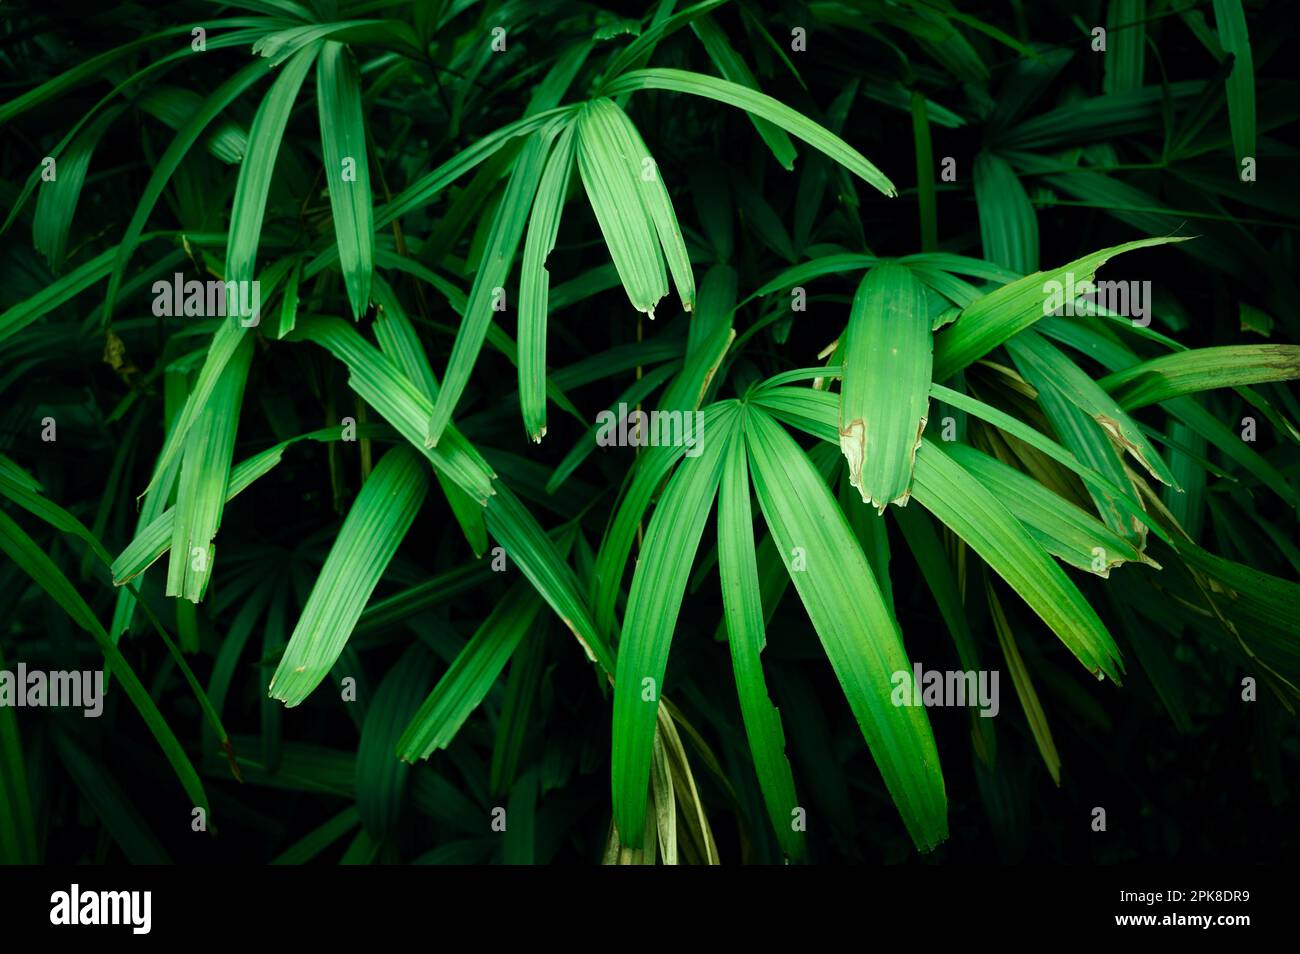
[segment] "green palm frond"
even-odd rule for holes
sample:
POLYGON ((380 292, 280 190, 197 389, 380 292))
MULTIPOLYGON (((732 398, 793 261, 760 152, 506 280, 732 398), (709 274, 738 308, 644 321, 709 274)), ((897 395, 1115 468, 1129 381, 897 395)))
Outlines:
POLYGON ((0 266, 0 674, 17 665, 106 675, 102 719, 37 704, 15 716, 0 677, 0 863, 203 860, 196 809, 232 856, 257 862, 706 864, 1031 857, 1037 860, 1221 859, 1250 846, 1273 861, 1290 857, 1300 679, 1300 433, 1299 199, 1285 171, 1295 117, 1289 9, 1274 3, 1109 1, 1077 16, 1048 3, 965 11, 945 2, 653 3, 615 13, 587 5, 181 0, 58 19, 33 4, 7 4, 0 47, 4 264, 0 266), (994 698, 926 698, 918 670, 956 685, 993 686, 994 698), (1080 805, 1141 808, 1088 842, 1080 805))

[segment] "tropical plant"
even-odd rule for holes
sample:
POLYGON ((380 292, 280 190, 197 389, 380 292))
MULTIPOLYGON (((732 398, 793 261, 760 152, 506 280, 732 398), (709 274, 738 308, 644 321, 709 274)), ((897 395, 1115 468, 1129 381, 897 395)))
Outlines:
POLYGON ((1295 194, 1281 171, 1300 97, 1271 67, 1285 56, 1285 8, 1222 0, 1116 0, 968 12, 949 0, 655 3, 627 17, 574 1, 190 0, 70 16, 23 3, 3 21, 4 302, 0 304, 0 478, 4 664, 106 670, 106 718, 0 707, 0 860, 193 858, 433 862, 894 860, 991 844, 1015 859, 1041 838, 1044 858, 1232 853, 1239 846, 1136 820, 1141 809, 1183 804, 1201 767, 1250 741, 1253 801, 1224 793, 1216 803, 1248 834, 1288 810, 1283 780, 1300 758, 1292 712, 1300 691, 1297 400, 1288 383, 1300 375, 1295 194), (1005 674, 1017 701, 994 718, 898 702, 922 662, 930 669, 1005 674), (1104 789, 1134 810, 1116 842, 1070 848, 1104 789), (195 848, 191 829, 234 833, 195 848), (64 776, 80 794, 51 799, 64 776))

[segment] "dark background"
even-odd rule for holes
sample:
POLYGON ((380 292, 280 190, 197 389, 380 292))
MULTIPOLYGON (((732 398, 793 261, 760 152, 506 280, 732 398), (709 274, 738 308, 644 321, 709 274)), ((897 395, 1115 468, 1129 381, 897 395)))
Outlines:
MULTIPOLYGON (((1125 687, 1094 683, 1016 598, 1000 588, 1064 764, 1059 789, 1050 781, 1004 670, 996 773, 973 756, 967 711, 931 709, 950 802, 950 840, 930 857, 915 855, 800 604, 788 595, 771 626, 764 666, 783 717, 814 862, 916 863, 1210 861, 1283 862, 1300 847, 1294 800, 1300 749, 1294 718, 1264 686, 1256 704, 1240 703, 1242 670, 1234 654, 1169 617, 1160 628, 1183 682, 1191 729, 1179 732, 1131 653, 1124 627, 1152 627, 1163 607, 1134 605, 1121 593, 1101 610, 1130 663, 1125 687), (1107 810, 1107 832, 1090 830, 1095 806, 1107 810)), ((19 712, 44 858, 51 862, 120 862, 127 859, 101 822, 104 810, 126 812, 177 862, 265 862, 346 807, 352 796, 314 791, 338 766, 312 776, 236 782, 208 738, 203 759, 217 837, 191 833, 189 806, 139 718, 116 692, 98 721, 48 710, 19 712), (55 730, 71 736, 103 774, 97 787, 75 784, 49 740, 55 730)), ((126 391, 91 336, 3 377, 0 448, 34 473, 49 496, 90 522, 122 443, 131 448, 102 539, 115 554, 130 540, 136 515, 126 503, 143 488, 160 441, 158 390, 138 430, 104 418, 126 391), (54 408, 61 428, 58 444, 35 444, 32 424, 54 408)), ((538 810, 538 861, 598 862, 609 820, 609 695, 557 619, 540 628, 544 672, 524 757, 544 779, 538 810)), ((343 445, 332 465, 322 444, 290 447, 283 464, 226 508, 218 544, 225 572, 274 578, 288 597, 288 630, 358 485, 357 445, 343 445)), ((661 165, 684 229, 701 228, 689 183, 710 167, 723 183, 751 183, 785 222, 792 218, 799 178, 781 171, 741 113, 682 95, 640 93, 629 112, 661 165)), ((1183 231, 1232 243, 1240 228, 1294 272, 1296 260, 1296 4, 1247 4, 1260 104, 1260 189, 1278 197, 1274 208, 1224 200, 1246 224, 1188 219, 1183 231)), ((0 99, 136 36, 142 25, 186 16, 204 4, 130 5, 59 3, 5 5, 0 99)), ((755 803, 727 648, 712 637, 722 613, 715 569, 698 574, 679 623, 665 686, 755 803)), ((260 658, 265 622, 254 629, 222 715, 239 755, 256 758, 262 745, 325 746, 345 759, 357 751, 358 721, 328 681, 299 709, 267 711, 261 693, 277 658, 260 658)), ((1104 277, 1147 279, 1178 302, 1184 322, 1154 326, 1192 346, 1256 340, 1238 330, 1238 301, 1264 306, 1282 293, 1169 248, 1141 251, 1109 265, 1104 277)), ((322 395, 347 395, 345 373, 310 345, 262 344, 246 391, 236 461, 285 434, 321 426, 322 395)), ((935 157, 957 157, 958 182, 939 185, 938 220, 942 248, 979 256, 979 225, 970 176, 974 154, 991 141, 975 104, 998 91, 1016 64, 1014 52, 969 35, 991 65, 989 92, 974 94, 913 48, 919 87, 971 120, 961 130, 933 129, 935 157)), ((898 200, 859 188, 861 235, 877 255, 920 250, 910 115, 858 97, 842 134, 899 184, 898 200)), ((364 698, 407 651, 431 653, 438 673, 514 580, 510 573, 403 621, 356 635, 336 674, 358 674, 364 698)), ((96 250, 116 241, 169 131, 137 116, 116 121, 96 152, 72 237, 96 250)), ((812 29, 803 90, 749 42, 734 9, 714 14, 773 96, 818 119, 849 78, 890 71, 882 46, 856 31, 812 29)), ((1104 23, 1104 5, 1049 3, 959 5, 961 10, 1044 45, 1077 51, 1031 110, 1031 116, 1080 91, 1098 95, 1102 69, 1075 21, 1104 23)), ((463 404, 466 434, 504 461, 553 468, 581 433, 577 423, 557 413, 541 447, 524 442, 514 397, 484 393, 485 382, 513 381, 513 367, 486 349, 463 404)), ((95 666, 94 645, 11 568, 0 576, 0 646, 8 663, 95 666)), ((739 360, 763 375, 805 364, 841 331, 857 276, 822 278, 784 345, 761 334, 739 360)), ((7 212, 32 163, 107 86, 80 86, 0 133, 0 179, 7 212)), ((375 599, 472 559, 441 497, 432 493, 375 599)), ((636 336, 618 287, 552 320, 551 365, 561 367, 636 336)), ((910 655, 934 668, 959 665, 932 601, 896 531, 891 574, 910 655)), ((1140 236, 1102 208, 1039 207, 1040 259, 1044 268, 1140 236)), ((545 527, 595 501, 583 529, 595 547, 632 452, 617 447, 592 455, 557 501, 533 506, 545 527)), ((493 727, 479 711, 450 748, 416 770, 485 813, 501 800, 483 785, 493 727)), ((139 623, 124 646, 193 756, 200 746, 201 714, 152 631, 139 623)), ((493 844, 409 800, 376 860, 412 861, 441 846, 462 845, 464 861, 493 860, 493 844)), ((774 860, 763 815, 741 826, 727 795, 698 761, 694 766, 724 862, 774 860)), ((1217 63, 1172 17, 1155 28, 1146 81, 1211 78, 1217 63)), ((568 277, 608 260, 588 206, 570 201, 551 272, 568 277)), ((9 287, 0 289, 0 309, 27 297, 46 265, 30 246, 29 212, 0 242, 9 287)), ((202 682, 246 595, 224 587, 221 570, 198 617, 204 650, 191 662, 202 682)), ((735 232, 742 298, 782 266, 740 213, 735 232)), ((429 147, 442 158, 521 112, 528 86, 495 98, 470 134, 429 147)), ((1128 174, 1125 180, 1183 209, 1207 199, 1170 170, 1128 174)), ((247 50, 231 50, 169 80, 206 93, 244 61, 247 50)), ((661 62, 713 72, 688 29, 662 44, 661 62)), ((1160 148, 1159 123, 1111 143, 1131 163, 1160 148)), ((807 15, 798 5, 753 5, 778 40, 807 15)), ((575 391, 583 409, 605 407, 627 383, 626 377, 575 391)), ((435 108, 399 99, 367 114, 382 147, 392 112, 435 108)), ((104 620, 112 610, 110 587, 101 579, 80 587, 104 620)), ((314 106, 295 114, 288 135, 314 147, 314 106)), ((172 614, 157 566, 145 578, 145 598, 172 614)), ((132 359, 144 370, 159 360, 161 342, 133 341, 132 359)), ((449 347, 448 310, 432 308, 428 339, 449 347)), ((50 551, 65 569, 79 564, 82 551, 50 535, 50 551)), ((832 219, 845 214, 831 187, 823 216, 835 241, 849 241, 832 219)), ((643 329, 647 337, 683 332, 683 316, 674 313, 643 329)), ((1231 164, 1230 148, 1187 163, 1201 172, 1231 164)), ((66 311, 80 319, 96 303, 102 282, 66 311)), ((1100 607, 1107 584, 1070 574, 1100 607)), ((1278 318, 1273 340, 1292 341, 1296 313, 1278 318)), ((247 124, 260 93, 237 101, 230 114, 247 124)), ((234 171, 213 166, 211 182, 233 190, 234 171)), ((736 315, 739 331, 763 313, 756 303, 736 315)), ((990 653, 997 643, 986 621, 975 637, 990 653)), ((317 859, 336 861, 349 839, 340 839, 317 859)), ((430 224, 422 212, 406 228, 418 237, 430 224)), ((396 191, 403 164, 384 163, 396 191)), ((511 41, 532 52, 527 30, 511 41)), ((164 201, 154 222, 175 217, 164 201)), ((1260 568, 1294 579, 1283 565, 1260 568)))

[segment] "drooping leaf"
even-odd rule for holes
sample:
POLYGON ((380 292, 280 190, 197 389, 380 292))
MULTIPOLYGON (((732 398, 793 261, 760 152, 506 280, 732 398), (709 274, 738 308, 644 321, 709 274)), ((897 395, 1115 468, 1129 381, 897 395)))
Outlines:
POLYGON ((733 439, 727 453, 720 485, 718 520, 718 550, 724 612, 736 683, 750 749, 771 822, 784 851, 793 860, 800 860, 806 852, 804 840, 791 823, 798 809, 793 776, 786 755, 786 741, 779 712, 771 702, 760 659, 766 640, 753 533, 747 460, 744 440, 733 439))
POLYGON ((622 75, 605 89, 605 95, 612 96, 641 89, 657 89, 686 93, 711 99, 734 106, 772 123, 821 152, 889 197, 897 194, 889 179, 852 147, 820 125, 765 94, 728 81, 682 70, 657 68, 637 70, 622 75))
MULTIPOLYGON (((290 115, 301 85, 321 48, 321 43, 311 43, 296 52, 284 65, 262 102, 250 128, 248 153, 241 164, 231 216, 224 277, 226 281, 251 282, 254 277, 255 260, 260 241, 272 176, 290 115)), ((193 122, 177 138, 178 143, 191 128, 193 122)))
POLYGON ((893 675, 913 671, 895 620, 887 609, 867 562, 826 485, 796 443, 766 414, 752 406, 746 413, 745 434, 757 498, 773 537, 888 789, 918 850, 929 851, 947 838, 947 800, 935 742, 923 708, 893 704, 893 675))
POLYGON ((233 355, 215 382, 210 398, 198 413, 185 439, 178 484, 167 581, 167 595, 182 597, 196 604, 202 599, 211 579, 215 561, 213 540, 219 528, 227 492, 236 432, 253 349, 252 338, 242 337, 233 355))
POLYGON ((327 41, 321 49, 317 63, 317 94, 323 156, 341 268, 354 318, 360 318, 368 306, 374 254, 374 235, 370 181, 359 70, 353 52, 340 42, 327 41))
POLYGON ((546 432, 546 411, 545 402, 547 325, 549 309, 550 275, 545 262, 554 249, 573 161, 575 127, 571 125, 561 133, 542 173, 533 206, 521 267, 518 333, 519 355, 518 371, 521 409, 527 433, 532 440, 539 442, 546 432))
POLYGON ((701 452, 684 460, 673 477, 650 522, 633 579, 620 642, 614 695, 612 774, 614 812, 623 843, 640 848, 640 825, 645 813, 653 740, 668 654, 693 560, 715 497, 728 444, 734 439, 735 410, 720 419, 712 434, 703 439, 701 452))
POLYGON ((299 705, 328 674, 344 647, 365 606, 414 519, 428 489, 427 466, 412 449, 400 445, 387 452, 364 483, 330 551, 269 685, 269 695, 291 707, 299 705))
POLYGON ((882 512, 889 503, 907 504, 914 457, 928 418, 932 341, 923 288, 908 268, 889 262, 869 270, 855 296, 842 348, 844 371, 839 420, 839 442, 849 466, 850 482, 859 490, 863 501, 882 512))
MULTIPOLYGON (((661 245, 648 204, 648 192, 641 188, 642 159, 650 158, 637 148, 627 131, 630 124, 612 100, 599 99, 586 104, 578 118, 577 159, 582 181, 622 284, 634 308, 653 318, 656 305, 668 292, 661 245)), ((652 175, 658 176, 657 169, 650 168, 652 175)))
POLYGON ((971 546, 1026 601, 1088 670, 1099 678, 1104 674, 1118 683, 1122 669, 1118 648, 1094 610, 1070 580, 995 495, 931 441, 926 441, 918 453, 914 487, 915 500, 971 546))
POLYGON ((443 474, 480 504, 493 493, 491 482, 494 474, 480 454, 451 426, 441 447, 426 447, 424 436, 434 404, 399 370, 352 327, 338 319, 314 318, 296 328, 289 338, 314 341, 331 352, 351 370, 349 385, 369 403, 443 474))
POLYGON ((425 445, 436 447, 468 382, 494 313, 503 303, 504 287, 520 239, 522 235, 552 141, 560 131, 561 124, 553 122, 534 133, 526 142, 508 182, 505 193, 497 209, 434 407, 428 423, 425 445))

